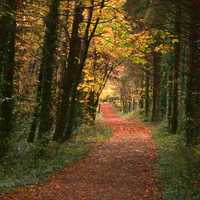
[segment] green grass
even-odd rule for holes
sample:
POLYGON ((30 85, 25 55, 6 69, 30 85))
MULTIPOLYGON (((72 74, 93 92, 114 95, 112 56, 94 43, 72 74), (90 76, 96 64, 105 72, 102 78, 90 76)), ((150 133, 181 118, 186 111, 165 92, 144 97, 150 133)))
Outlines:
POLYGON ((103 124, 99 123, 97 123, 97 124, 91 127, 92 126, 87 127, 87 126, 81 128, 81 130, 78 130, 78 134, 75 135, 75 140, 81 142, 89 143, 98 142, 102 142, 110 138, 111 134, 111 129, 110 129, 103 124))
POLYGON ((141 114, 142 112, 142 110, 139 109, 135 110, 133 112, 125 113, 120 112, 119 114, 121 114, 119 115, 125 119, 135 119, 133 118, 137 119, 140 119, 141 121, 145 121, 145 119, 143 115, 141 114))
POLYGON ((200 157, 198 153, 199 152, 198 148, 189 148, 184 145, 183 136, 170 134, 164 124, 162 124, 157 126, 153 129, 154 137, 157 144, 158 150, 158 161, 156 167, 158 171, 158 181, 161 186, 163 194, 163 200, 200 200, 200 157))
POLYGON ((38 146, 33 145, 29 145, 24 142, 18 146, 24 147, 21 151, 13 153, 13 150, 8 156, 0 166, 0 192, 5 192, 15 187, 30 184, 36 184, 43 180, 47 178, 49 174, 55 171, 63 169, 66 165, 82 158, 88 154, 90 150, 90 146, 88 144, 96 142, 101 142, 106 140, 110 137, 111 133, 110 129, 101 124, 97 124, 92 127, 83 127, 79 129, 72 140, 66 143, 61 145, 51 142, 48 146, 46 150, 44 158, 38 159, 36 155, 38 146))

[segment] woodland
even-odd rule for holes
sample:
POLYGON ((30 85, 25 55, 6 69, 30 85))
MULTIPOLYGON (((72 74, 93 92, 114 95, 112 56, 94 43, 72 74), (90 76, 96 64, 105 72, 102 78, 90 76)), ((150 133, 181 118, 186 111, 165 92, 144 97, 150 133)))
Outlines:
MULTIPOLYGON (((74 137, 87 137, 86 133, 106 132, 104 136, 108 137, 110 129, 97 122, 101 116, 101 106, 106 102, 112 104, 122 116, 139 118, 149 125, 163 128, 159 129, 162 139, 154 139, 159 145, 167 145, 169 137, 176 138, 175 144, 185 150, 177 157, 181 159, 187 154, 187 160, 183 163, 179 163, 178 167, 184 165, 192 174, 187 174, 187 185, 180 181, 179 185, 184 189, 182 198, 180 195, 183 190, 169 193, 163 198, 167 200, 179 200, 178 196, 183 200, 200 200, 200 191, 192 188, 200 188, 200 174, 195 172, 200 168, 200 16, 200 0, 72 0, 0 0, 0 180, 0 188, 8 188, 37 182, 39 177, 61 168, 60 165, 65 165, 65 156, 71 156, 68 160, 76 160, 89 150, 81 145, 86 141, 74 141, 74 137), (31 170, 34 181, 27 178, 31 170), (16 181, 18 177, 26 176, 24 180, 16 181)), ((180 176, 185 176, 181 171, 180 176)))

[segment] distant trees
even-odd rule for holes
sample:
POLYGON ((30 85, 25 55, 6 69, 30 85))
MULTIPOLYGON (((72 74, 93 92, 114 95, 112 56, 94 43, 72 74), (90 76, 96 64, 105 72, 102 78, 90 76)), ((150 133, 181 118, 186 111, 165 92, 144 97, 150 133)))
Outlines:
MULTIPOLYGON (((136 58, 133 63, 139 64, 142 71, 144 71, 145 79, 144 83, 145 87, 144 94, 141 95, 141 99, 145 98, 145 115, 149 118, 151 115, 153 121, 159 121, 167 118, 169 128, 171 132, 176 133, 184 122, 185 126, 186 142, 189 145, 199 144, 199 129, 200 123, 199 116, 199 100, 200 96, 199 89, 199 66, 199 35, 200 31, 199 24, 199 2, 194 0, 189 2, 184 0, 179 1, 169 0, 167 1, 157 0, 150 2, 144 0, 138 4, 134 4, 134 0, 128 0, 126 6, 127 9, 133 21, 137 21, 136 27, 133 28, 135 32, 137 40, 133 40, 137 52, 133 53, 136 58), (149 39, 144 37, 146 31, 150 33, 149 39), (143 46, 139 43, 138 40, 143 41, 143 46)), ((144 77, 140 77, 142 81, 144 77)))

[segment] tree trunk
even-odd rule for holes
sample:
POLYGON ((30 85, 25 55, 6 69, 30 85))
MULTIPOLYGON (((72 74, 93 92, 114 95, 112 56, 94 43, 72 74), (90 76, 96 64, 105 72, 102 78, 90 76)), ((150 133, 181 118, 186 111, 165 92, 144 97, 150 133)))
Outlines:
POLYGON ((160 75, 161 71, 160 66, 160 55, 158 53, 154 52, 153 57, 153 100, 152 117, 152 121, 155 122, 159 121, 160 119, 160 87, 161 79, 160 75))
POLYGON ((178 89, 179 87, 179 75, 181 56, 181 39, 180 37, 181 29, 180 25, 181 26, 180 22, 181 16, 181 9, 178 2, 177 4, 176 2, 176 18, 175 27, 175 31, 177 35, 179 42, 175 44, 175 61, 173 71, 173 104, 172 121, 172 127, 171 129, 173 133, 176 133, 178 128, 178 119, 179 111, 178 113, 179 99, 178 89))
POLYGON ((65 70, 63 75, 62 82, 63 87, 62 90, 61 99, 61 103, 58 107, 57 109, 56 124, 56 128, 54 134, 54 140, 59 142, 63 142, 64 140, 64 131, 67 121, 69 117, 69 109, 71 105, 72 98, 76 97, 72 97, 73 89, 74 86, 75 88, 76 75, 79 70, 79 60, 76 59, 80 57, 80 53, 81 41, 79 37, 79 29, 82 19, 82 11, 83 13, 82 5, 78 3, 75 7, 74 17, 73 21, 72 34, 70 44, 70 48, 68 58, 68 65, 65 70))
MULTIPOLYGON (((82 3, 78 1, 75 7, 75 13, 73 22, 72 35, 70 45, 70 50, 68 60, 68 67, 63 80, 67 80, 64 87, 65 89, 63 94, 62 101, 61 105, 58 111, 58 114, 55 134, 54 135, 54 139, 58 141, 60 137, 63 137, 63 142, 71 137, 73 126, 75 114, 75 107, 77 96, 77 89, 82 77, 82 73, 85 62, 87 58, 89 47, 90 42, 94 35, 100 20, 100 16, 97 18, 93 28, 90 34, 90 31, 94 9, 94 0, 91 0, 91 5, 88 9, 87 22, 83 38, 79 38, 79 28, 83 18, 82 14, 83 10, 82 3)), ((102 10, 104 6, 104 0, 102 0, 100 4, 100 10, 102 10)))
POLYGON ((39 103, 39 130, 38 137, 41 141, 42 138, 45 139, 52 126, 52 119, 50 111, 51 111, 52 95, 52 84, 53 75, 55 67, 55 53, 57 44, 58 28, 58 19, 60 0, 51 0, 50 9, 47 18, 45 37, 43 47, 43 51, 41 65, 42 72, 41 81, 41 100, 39 103))
POLYGON ((168 100, 167 111, 168 127, 170 131, 172 127, 172 103, 173 89, 173 85, 172 80, 173 82, 173 76, 171 67, 170 66, 168 77, 168 100))
POLYGON ((195 145, 200 143, 200 89, 200 47, 199 49, 200 43, 200 14, 199 16, 200 10, 200 6, 199 2, 195 0, 191 0, 191 15, 190 40, 190 56, 189 60, 188 77, 187 89, 186 108, 186 120, 187 118, 186 127, 186 139, 187 145, 195 145))
MULTIPOLYGON (((80 64, 77 64, 76 67, 77 70, 75 74, 75 78, 73 80, 71 91, 71 99, 68 113, 67 114, 67 118, 63 134, 64 136, 64 140, 66 140, 70 138, 72 134, 73 129, 73 125, 75 116, 75 109, 74 109, 76 102, 77 93, 77 89, 82 77, 82 73, 87 57, 90 43, 96 31, 98 25, 100 21, 100 17, 101 15, 98 17, 97 18, 95 24, 94 22, 94 27, 90 30, 92 22, 93 14, 95 5, 94 2, 96 1, 92 0, 91 1, 91 5, 89 9, 88 8, 87 23, 84 35, 80 43, 80 52, 79 54, 80 64)), ((100 14, 101 12, 104 7, 105 0, 101 0, 100 4, 100 14)), ((82 18, 82 11, 81 13, 79 12, 80 17, 82 18)), ((79 6, 80 8, 83 6, 79 6)))
POLYGON ((149 117, 150 103, 150 79, 149 74, 146 70, 145 79, 145 115, 147 119, 149 117))
POLYGON ((15 0, 9 1, 11 0, 5 0, 0 3, 3 13, 0 19, 0 66, 2 79, 1 84, 1 88, 0 111, 0 157, 3 157, 7 152, 9 148, 9 140, 11 133, 13 125, 13 97, 14 83, 15 61, 15 49, 16 27, 16 14, 17 4, 15 0))
POLYGON ((35 139, 36 133, 36 131, 38 126, 39 118, 38 120, 39 115, 40 105, 41 97, 42 81, 42 77, 43 73, 42 75, 43 70, 41 66, 40 68, 38 81, 37 90, 37 100, 36 98, 37 105, 35 107, 34 114, 33 112, 33 117, 31 125, 29 134, 27 140, 29 143, 33 143, 35 139))

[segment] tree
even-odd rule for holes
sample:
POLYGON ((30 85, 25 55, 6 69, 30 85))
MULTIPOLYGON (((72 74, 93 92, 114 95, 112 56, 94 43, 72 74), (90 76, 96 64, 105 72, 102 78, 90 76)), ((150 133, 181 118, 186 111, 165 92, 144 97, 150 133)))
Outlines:
POLYGON ((67 68, 64 72, 62 81, 63 89, 60 106, 58 107, 56 124, 56 128, 54 136, 54 140, 60 140, 64 141, 70 138, 73 129, 75 104, 77 95, 77 88, 80 83, 82 76, 82 72, 86 62, 88 54, 90 43, 95 33, 101 17, 102 11, 104 7, 104 0, 102 0, 96 4, 94 0, 91 0, 87 8, 87 12, 85 28, 82 34, 83 34, 81 38, 79 35, 79 30, 84 18, 83 14, 84 6, 81 2, 76 2, 74 10, 74 15, 72 29, 70 44, 69 53, 67 61, 67 68), (93 17, 95 10, 96 6, 99 10, 99 14, 96 18, 94 23, 93 21, 93 17))
POLYGON ((39 135, 38 135, 40 140, 45 138, 49 133, 51 129, 52 125, 51 109, 52 97, 52 84, 53 76, 55 69, 55 53, 57 44, 58 30, 58 24, 59 10, 60 0, 52 0, 50 3, 49 13, 46 20, 46 29, 43 47, 42 57, 39 76, 39 81, 38 85, 37 98, 38 104, 35 113, 34 119, 32 125, 31 131, 29 136, 29 140, 31 143, 34 139, 34 135, 36 130, 37 124, 37 120, 39 120, 39 135))
POLYGON ((161 55, 159 53, 155 52, 153 54, 153 95, 152 116, 152 121, 155 122, 159 121, 160 119, 160 100, 161 78, 161 74, 160 63, 161 55))
POLYGON ((61 103, 58 106, 57 110, 56 127, 54 135, 54 140, 59 141, 63 141, 63 137, 64 137, 63 133, 65 126, 67 118, 68 113, 69 115, 70 98, 72 94, 73 80, 74 82, 75 77, 74 77, 78 70, 79 66, 79 60, 78 60, 80 52, 81 46, 80 47, 81 43, 79 36, 79 30, 82 20, 82 14, 83 10, 82 5, 80 2, 76 2, 75 9, 74 7, 74 12, 72 30, 70 44, 70 48, 67 60, 67 67, 65 67, 63 76, 61 81, 62 81, 61 103))
POLYGON ((5 0, 0 3, 0 71, 1 83, 0 87, 1 89, 0 96, 1 94, 0 107, 0 159, 7 153, 9 146, 9 141, 11 136, 11 132, 13 127, 13 105, 14 101, 13 97, 14 91, 14 83, 15 61, 15 50, 16 28, 16 17, 17 3, 15 0, 11 1, 9 0, 5 0))
POLYGON ((189 45, 190 53, 189 57, 188 78, 187 88, 186 109, 186 140, 188 145, 192 145, 199 144, 200 140, 199 141, 200 125, 200 77, 200 58, 200 50, 199 46, 200 36, 200 18, 199 14, 200 10, 200 6, 199 2, 195 0, 191 0, 190 4, 189 14, 190 12, 190 28, 189 45))
POLYGON ((174 53, 174 57, 175 61, 174 60, 173 77, 173 105, 172 107, 173 109, 171 123, 171 129, 173 133, 177 133, 176 132, 178 128, 178 118, 179 112, 178 114, 179 100, 179 96, 178 92, 179 88, 179 75, 180 71, 181 55, 181 21, 180 23, 181 17, 181 6, 179 2, 175 2, 175 33, 177 36, 178 41, 175 45, 174 53))

